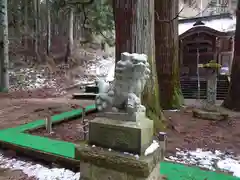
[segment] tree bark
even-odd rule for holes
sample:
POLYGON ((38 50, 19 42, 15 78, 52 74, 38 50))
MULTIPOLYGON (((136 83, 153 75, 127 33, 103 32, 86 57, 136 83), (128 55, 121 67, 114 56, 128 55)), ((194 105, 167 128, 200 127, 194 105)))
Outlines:
POLYGON ((0 0, 0 91, 3 92, 7 92, 9 88, 9 70, 8 72, 9 64, 9 52, 8 43, 9 45, 8 36, 8 23, 7 4, 7 0, 0 0))
POLYGON ((142 102, 146 107, 147 111, 147 115, 150 119, 154 120, 155 132, 158 132, 163 126, 162 121, 163 117, 161 109, 159 104, 158 97, 158 86, 156 73, 155 62, 155 56, 154 33, 154 1, 144 0, 113 0, 113 8, 115 21, 116 35, 116 61, 120 60, 121 52, 138 53, 144 53, 148 55, 148 60, 151 67, 151 75, 150 79, 147 84, 142 97, 142 102))
POLYGON ((28 5, 28 0, 24 0, 23 3, 24 1, 23 5, 24 3, 24 46, 26 50, 28 47, 28 35, 27 37, 28 29, 28 9, 29 3, 28 5))
POLYGON ((37 12, 35 13, 37 13, 36 18, 37 16, 37 33, 36 33, 38 41, 38 49, 39 47, 42 43, 41 42, 41 27, 42 29, 41 25, 41 21, 40 6, 40 0, 36 0, 37 4, 36 2, 37 7, 36 8, 37 12))
POLYGON ((239 81, 240 77, 240 0, 238 0, 238 3, 236 13, 236 26, 234 44, 234 54, 231 71, 230 81, 230 85, 228 94, 226 98, 223 103, 223 106, 232 110, 239 111, 240 111, 240 98, 239 94, 240 90, 240 85, 239 81))
POLYGON ((38 0, 33 0, 33 4, 34 8, 33 7, 34 15, 34 49, 35 53, 38 53, 38 47, 39 43, 38 34, 39 34, 38 29, 39 31, 38 26, 38 9, 37 11, 38 5, 37 6, 38 0))
POLYGON ((18 38, 19 38, 19 32, 20 30, 19 25, 21 18, 21 16, 19 16, 19 2, 17 3, 13 3, 12 5, 13 11, 12 15, 13 17, 14 27, 14 31, 13 35, 18 38))
POLYGON ((46 0, 47 15, 47 55, 51 54, 50 53, 51 45, 51 13, 50 9, 49 0, 46 0))
POLYGON ((74 8, 72 7, 70 7, 69 14, 69 21, 68 34, 68 38, 67 51, 65 57, 65 63, 69 62, 68 61, 68 58, 71 56, 73 47, 73 28, 74 28, 73 24, 74 18, 74 8))
POLYGON ((158 79, 160 99, 159 99, 161 107, 164 109, 172 109, 179 108, 183 103, 183 96, 181 91, 179 73, 179 64, 178 51, 179 47, 178 32, 178 17, 177 19, 178 11, 178 0, 157 0, 155 4, 155 32, 156 60, 158 79))

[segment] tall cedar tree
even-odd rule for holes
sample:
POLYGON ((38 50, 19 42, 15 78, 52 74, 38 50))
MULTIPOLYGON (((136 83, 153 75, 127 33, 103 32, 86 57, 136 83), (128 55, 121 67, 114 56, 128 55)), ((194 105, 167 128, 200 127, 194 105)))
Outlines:
POLYGON ((183 96, 181 91, 179 73, 179 60, 178 51, 179 47, 178 30, 178 26, 179 0, 156 0, 155 3, 155 43, 156 53, 155 51, 157 69, 159 89, 160 104, 163 109, 168 109, 179 108, 183 103, 183 96))
POLYGON ((151 77, 147 84, 142 97, 142 103, 146 106, 147 110, 147 115, 149 118, 154 120, 155 132, 159 131, 162 126, 161 121, 163 117, 161 109, 159 104, 157 76, 156 73, 155 55, 154 34, 154 0, 113 0, 113 9, 115 22, 116 36, 116 61, 120 60, 120 56, 122 52, 137 53, 144 53, 148 55, 148 60, 151 67, 151 77))
POLYGON ((234 49, 234 55, 232 64, 231 77, 230 85, 228 94, 224 102, 223 101, 223 106, 224 106, 232 110, 239 111, 240 111, 240 85, 239 81, 240 77, 240 0, 238 0, 238 3, 236 13, 236 26, 234 44, 235 42, 234 49))

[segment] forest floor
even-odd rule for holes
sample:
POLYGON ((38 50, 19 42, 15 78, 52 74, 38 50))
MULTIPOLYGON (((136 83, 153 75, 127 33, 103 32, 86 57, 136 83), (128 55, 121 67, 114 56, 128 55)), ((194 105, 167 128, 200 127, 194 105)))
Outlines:
MULTIPOLYGON (((189 106, 179 111, 164 111, 164 115, 169 121, 170 126, 167 130, 168 139, 167 154, 168 156, 176 153, 176 148, 181 149, 195 150, 196 148, 200 148, 204 150, 213 150, 217 149, 223 151, 231 151, 236 153, 240 155, 240 134, 239 130, 240 126, 240 114, 229 112, 230 116, 229 121, 224 121, 220 122, 197 119, 192 117, 192 113, 191 111, 193 107, 189 106)), ((53 126, 53 134, 48 134, 44 128, 31 131, 31 134, 40 136, 44 136, 56 139, 72 142, 76 142, 82 139, 81 135, 79 134, 79 130, 82 126, 82 122, 77 119, 62 123, 53 126)), ((90 115, 85 118, 89 120, 94 118, 95 115, 90 115)))
MULTIPOLYGON (((22 79, 19 84, 19 77, 11 73, 11 85, 12 89, 10 93, 0 93, 0 97, 1 101, 0 106, 0 129, 18 126, 19 125, 28 123, 35 120, 44 118, 44 117, 76 108, 79 103, 88 104, 93 102, 89 101, 81 102, 78 100, 72 100, 70 97, 73 92, 78 92, 80 89, 72 88, 68 88, 79 82, 86 83, 95 79, 93 71, 96 71, 97 62, 90 60, 86 63, 82 63, 81 67, 74 68, 71 72, 75 77, 68 78, 64 76, 55 75, 55 77, 51 76, 50 79, 46 79, 40 72, 30 69, 24 72, 20 68, 19 72, 23 74, 27 77, 31 77, 36 78, 32 81, 30 81, 26 85, 26 79, 22 79), (46 85, 38 85, 42 83, 46 85)), ((167 130, 167 150, 166 155, 167 157, 176 156, 176 153, 180 151, 185 151, 196 150, 196 148, 200 148, 204 150, 218 150, 232 154, 236 157, 240 156, 240 113, 231 112, 225 109, 230 115, 229 121, 217 122, 193 118, 191 110, 200 104, 194 100, 186 100, 186 107, 178 111, 164 111, 165 116, 169 120, 170 124, 167 130)), ((79 141, 82 137, 79 133, 79 129, 82 125, 79 120, 73 120, 68 122, 62 123, 53 127, 53 133, 50 138, 73 142, 79 141)), ((13 170, 6 168, 0 169, 0 180, 33 180, 38 179, 35 177, 30 177, 20 170, 13 170)), ((30 133, 37 135, 48 136, 50 135, 41 130, 38 130, 30 133)), ((8 157, 12 158, 15 157, 13 152, 7 152, 8 157)), ((0 153, 0 166, 6 162, 2 162, 2 156, 0 153)), ((86 117, 90 120, 95 117, 94 115, 86 117)), ((105 75, 109 72, 106 68, 105 75)), ((107 65, 106 60, 103 64, 107 65)), ((55 180, 53 177, 51 180, 55 180)))
MULTIPOLYGON (((223 108, 220 109, 229 115, 229 119, 226 121, 212 121, 194 118, 193 119, 192 113, 192 109, 200 106, 200 103, 195 100, 185 100, 186 105, 187 106, 178 111, 164 111, 164 115, 169 121, 169 125, 167 129, 167 142, 166 157, 174 157, 178 152, 196 151, 196 149, 200 149, 205 152, 209 151, 214 153, 216 150, 223 153, 236 157, 240 157, 240 113, 233 112, 223 108)), ((54 139, 66 141, 76 143, 80 140, 83 140, 83 134, 79 133, 79 132, 83 125, 81 121, 77 119, 55 125, 53 127, 53 133, 51 134, 47 133, 45 129, 43 128, 27 132, 34 135, 48 137, 54 139)), ((89 120, 93 119, 96 116, 93 114, 86 117, 89 120)), ((217 169, 220 171, 217 166, 217 162, 213 162, 212 167, 217 169)), ((192 163, 197 166, 199 162, 195 162, 196 164, 192 163)), ((207 164, 201 164, 203 167, 207 164)), ((220 101, 217 102, 220 104, 220 101)))
MULTIPOLYGON (((240 155, 240 114, 226 110, 229 113, 230 117, 229 121, 217 122, 193 118, 191 110, 197 106, 195 100, 186 100, 188 106, 187 106, 179 111, 164 111, 165 116, 169 119, 171 125, 167 130, 167 148, 166 157, 175 156, 177 151, 181 150, 183 151, 196 150, 196 148, 200 148, 204 150, 212 150, 210 151, 218 150, 232 154, 236 157, 240 155)), ((92 101, 86 101, 84 102, 77 100, 70 99, 71 93, 79 91, 78 89, 71 89, 64 94, 57 97, 46 97, 44 93, 44 98, 39 98, 39 92, 41 94, 42 90, 35 90, 34 92, 38 95, 34 96, 34 93, 31 93, 31 98, 8 98, 10 97, 1 98, 0 111, 0 129, 12 127, 30 122, 34 120, 44 118, 45 116, 63 112, 76 108, 78 104, 83 103, 86 105, 93 103, 92 101)), ((68 122, 63 123, 53 126, 53 134, 49 136, 43 129, 36 130, 30 134, 32 134, 49 137, 55 139, 73 142, 79 141, 83 137, 79 133, 82 123, 78 120, 73 120, 68 122)), ((0 179, 25 180, 35 180, 35 177, 29 177, 21 171, 13 171, 6 169, 0 169, 0 179)), ((94 114, 85 117, 90 120, 95 116, 94 114)), ((13 152, 7 152, 7 155, 14 156, 13 152)))
POLYGON ((222 121, 216 121, 200 119, 193 117, 192 110, 200 104, 195 100, 186 100, 187 106, 179 111, 164 111, 165 116, 169 121, 170 126, 167 131, 168 137, 167 143, 168 155, 172 155, 176 153, 176 149, 187 150, 194 150, 200 148, 204 150, 208 150, 212 151, 219 150, 222 152, 226 152, 233 153, 236 155, 240 155, 240 113, 234 112, 221 107, 221 111, 228 114, 229 116, 228 120, 222 121))
MULTIPOLYGON (((16 61, 10 72, 10 93, 0 93, 0 129, 14 127, 31 122, 36 120, 45 118, 47 116, 57 114, 75 109, 79 107, 78 105, 88 105, 94 103, 91 101, 75 100, 71 99, 72 93, 79 92, 79 87, 86 85, 86 83, 94 83, 96 76, 106 76, 109 70, 108 64, 112 65, 113 59, 100 51, 92 49, 85 50, 76 51, 77 54, 75 58, 79 61, 70 69, 64 69, 58 68, 56 73, 48 72, 47 74, 43 66, 39 65, 38 69, 23 64, 16 61)), ((25 173, 12 167, 16 165, 15 160, 20 158, 15 156, 15 153, 11 151, 4 152, 0 150, 0 180, 32 180, 39 179, 36 177, 29 177, 33 172, 25 173)), ((52 180, 59 179, 68 179, 76 174, 66 170, 62 170, 68 174, 67 177, 61 177, 61 172, 58 172, 60 177, 56 178, 51 175, 58 173, 56 172, 50 172, 48 177, 43 178, 52 180)), ((39 168, 39 164, 24 158, 21 163, 29 163, 25 166, 36 166, 35 169, 39 168)), ((46 172, 47 168, 43 168, 43 172, 46 172)), ((44 176, 48 176, 47 175, 43 173, 44 176)))
MULTIPOLYGON (((45 118, 47 116, 57 114, 75 109, 79 107, 79 105, 89 105, 93 103, 93 101, 83 100, 77 100, 71 99, 71 95, 75 92, 79 92, 79 89, 71 89, 67 91, 64 95, 60 95, 57 97, 46 96, 45 92, 41 98, 40 94, 44 91, 41 89, 31 91, 31 96, 27 97, 26 93, 23 98, 9 98, 8 96, 12 97, 17 93, 10 93, 5 97, 1 96, 0 111, 0 129, 3 129, 13 127, 31 122, 32 121, 45 118)), ((0 169, 0 180, 5 180, 9 179, 14 180, 32 180, 37 179, 34 177, 29 177, 20 170, 14 170, 14 171, 6 169, 0 169)), ((13 151, 8 151, 3 153, 7 155, 7 156, 14 157, 15 155, 13 151)), ((51 90, 49 88, 47 93, 51 94, 51 90)), ((0 164, 2 163, 0 159, 0 164)))
MULTIPOLYGON (((240 155, 240 113, 238 113, 226 110, 230 116, 228 120, 224 121, 213 121, 194 118, 192 115, 192 109, 196 107, 195 100, 186 100, 189 105, 179 111, 164 111, 164 115, 169 121, 169 126, 167 129, 167 156, 173 155, 176 153, 176 149, 187 150, 195 150, 198 148, 205 150, 219 150, 223 152, 233 152, 237 155, 240 155)), ((79 129, 82 125, 80 120, 72 120, 67 122, 61 123, 53 126, 53 134, 48 134, 44 128, 31 131, 31 134, 42 136, 46 136, 51 138, 56 139, 72 142, 78 142, 81 138, 79 133, 79 129)), ((89 120, 94 118, 95 115, 90 115, 85 118, 89 120)))

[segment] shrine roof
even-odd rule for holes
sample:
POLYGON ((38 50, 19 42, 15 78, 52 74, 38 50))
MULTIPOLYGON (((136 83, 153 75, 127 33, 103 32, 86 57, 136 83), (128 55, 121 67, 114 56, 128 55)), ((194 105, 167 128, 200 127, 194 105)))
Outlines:
POLYGON ((201 27, 207 27, 212 29, 216 31, 223 32, 231 32, 235 31, 236 23, 236 18, 230 14, 224 14, 220 15, 208 16, 203 17, 199 17, 184 19, 179 19, 179 27, 178 25, 179 31, 179 35, 181 35, 187 31, 191 29, 193 29, 201 27), (198 21, 200 21, 204 23, 204 25, 202 25, 194 26, 194 24, 198 21))

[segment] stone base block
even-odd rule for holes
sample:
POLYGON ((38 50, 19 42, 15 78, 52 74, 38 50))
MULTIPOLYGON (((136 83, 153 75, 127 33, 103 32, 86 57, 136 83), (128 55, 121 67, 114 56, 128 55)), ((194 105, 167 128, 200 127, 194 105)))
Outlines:
POLYGON ((118 152, 112 151, 107 150, 109 149, 103 149, 96 147, 92 147, 85 145, 81 145, 76 148, 76 156, 80 157, 81 160, 80 165, 80 180, 162 180, 162 176, 160 174, 160 163, 163 159, 161 146, 153 153, 147 156, 141 156, 137 158, 133 156, 118 152))
POLYGON ((139 120, 139 123, 127 121, 115 120, 104 117, 98 117, 93 120, 89 122, 89 144, 98 146, 106 148, 110 148, 114 150, 136 154, 140 154, 144 153, 147 147, 152 143, 153 133, 153 121, 145 117, 139 120))
POLYGON ((228 118, 228 114, 225 114, 220 112, 214 111, 215 112, 209 111, 207 111, 199 109, 194 109, 193 112, 193 117, 199 118, 202 119, 217 121, 227 120, 228 118))
POLYGON ((125 112, 119 112, 109 111, 105 111, 100 113, 99 112, 98 117, 104 117, 110 119, 122 121, 126 121, 137 122, 137 123, 142 120, 140 119, 145 119, 146 117, 146 113, 144 112, 139 112, 135 114, 132 115, 132 116, 125 112))
POLYGON ((80 180, 163 180, 163 178, 160 174, 160 161, 159 164, 156 165, 153 170, 149 176, 150 177, 138 177, 133 175, 129 175, 125 173, 116 171, 114 170, 102 168, 97 166, 86 163, 81 163, 80 166, 80 173, 81 175, 80 180))

